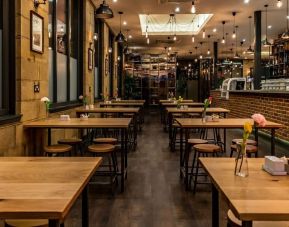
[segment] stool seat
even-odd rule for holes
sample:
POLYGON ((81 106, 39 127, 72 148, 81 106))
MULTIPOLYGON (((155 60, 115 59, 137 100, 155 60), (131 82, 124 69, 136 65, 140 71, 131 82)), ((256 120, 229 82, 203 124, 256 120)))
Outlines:
POLYGON ((184 115, 180 113, 175 113, 171 115, 174 117, 182 117, 184 115))
POLYGON ((68 152, 72 150, 72 146, 65 144, 54 144, 56 145, 52 145, 46 146, 44 147, 44 151, 47 153, 63 153, 68 152))
MULTIPOLYGON (((256 146, 252 145, 246 145, 246 152, 249 153, 255 153, 259 150, 258 149, 256 146)), ((231 149, 237 151, 237 145, 235 144, 233 145, 231 145, 231 149)))
POLYGON ((48 220, 46 219, 26 219, 28 220, 24 219, 6 219, 5 222, 5 226, 14 227, 48 227, 48 220))
POLYGON ((188 139, 188 144, 194 145, 199 144, 206 144, 209 142, 207 140, 199 139, 188 139))
POLYGON ((177 123, 173 123, 172 126, 175 127, 179 127, 181 126, 177 123))
POLYGON ((118 142, 116 138, 97 138, 93 140, 94 143, 98 143, 99 144, 103 143, 107 144, 111 144, 113 145, 118 143, 116 142, 118 142))
POLYGON ((194 147, 195 151, 199 152, 208 153, 213 153, 221 151, 221 147, 217 145, 213 144, 196 144, 198 145, 194 145, 194 147))
MULTIPOLYGON (((257 142, 255 140, 247 139, 247 145, 257 145, 257 142)), ((244 140, 242 139, 233 139, 232 142, 234 144, 240 143, 244 140)))
MULTIPOLYGON (((289 222, 287 221, 253 221, 253 227, 287 227, 289 226, 289 222)), ((228 210, 227 215, 228 223, 229 223, 231 227, 240 227, 242 226, 242 222, 235 216, 231 210, 228 210)))
POLYGON ((128 117, 133 117, 134 115, 134 113, 124 113, 123 116, 128 117))
POLYGON ((61 144, 75 145, 81 143, 82 141, 81 139, 75 138, 70 138, 66 139, 62 139, 58 140, 58 143, 61 144))
POLYGON ((200 114, 196 113, 187 113, 187 116, 191 117, 195 117, 196 118, 200 117, 200 114))
POLYGON ((110 153, 115 150, 115 146, 110 144, 95 144, 88 146, 88 151, 94 153, 110 153))

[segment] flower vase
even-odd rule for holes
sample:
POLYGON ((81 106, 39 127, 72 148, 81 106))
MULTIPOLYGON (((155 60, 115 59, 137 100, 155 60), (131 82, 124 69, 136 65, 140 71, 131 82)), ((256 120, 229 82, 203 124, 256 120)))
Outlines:
POLYGON ((49 109, 46 108, 46 118, 50 117, 49 116, 49 109))
POLYGON ((206 123, 206 111, 205 109, 202 113, 202 122, 205 123, 206 123))
POLYGON ((238 154, 235 161, 235 175, 238 176, 243 177, 247 177, 249 176, 248 159, 246 151, 246 143, 242 144, 237 144, 237 150, 238 154))
POLYGON ((85 105, 85 110, 89 110, 89 105, 85 105))

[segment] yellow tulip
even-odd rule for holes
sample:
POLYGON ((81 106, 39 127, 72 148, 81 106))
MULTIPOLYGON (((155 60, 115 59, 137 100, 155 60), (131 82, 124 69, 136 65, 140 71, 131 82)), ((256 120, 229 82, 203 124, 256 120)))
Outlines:
POLYGON ((244 130, 246 134, 247 132, 249 135, 252 131, 252 124, 249 122, 245 122, 244 126, 244 130))

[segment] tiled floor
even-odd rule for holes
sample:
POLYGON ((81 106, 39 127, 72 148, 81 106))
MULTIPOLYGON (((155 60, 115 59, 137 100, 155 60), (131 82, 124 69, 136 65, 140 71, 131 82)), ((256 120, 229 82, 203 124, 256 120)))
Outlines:
MULTIPOLYGON (((129 169, 125 192, 122 194, 118 192, 115 197, 111 197, 109 193, 101 193, 95 188, 90 188, 90 222, 92 227, 186 227, 202 227, 211 226, 211 195, 209 185, 201 186, 195 195, 191 192, 185 191, 184 186, 179 177, 179 159, 178 152, 174 153, 170 152, 168 148, 168 134, 163 131, 157 115, 147 115, 145 125, 142 132, 138 138, 138 147, 136 152, 130 153, 128 157, 129 169)), ((80 226, 81 209, 79 200, 71 213, 67 221, 67 226, 80 226)), ((222 210, 220 216, 221 222, 221 226, 226 226, 226 205, 223 201, 221 202, 222 210)), ((229 143, 233 137, 241 137, 241 130, 230 130, 227 134, 229 143)), ((261 138, 260 141, 260 150, 263 155, 268 148, 268 142, 261 138)), ((286 152, 286 148, 276 147, 279 154, 286 152)))

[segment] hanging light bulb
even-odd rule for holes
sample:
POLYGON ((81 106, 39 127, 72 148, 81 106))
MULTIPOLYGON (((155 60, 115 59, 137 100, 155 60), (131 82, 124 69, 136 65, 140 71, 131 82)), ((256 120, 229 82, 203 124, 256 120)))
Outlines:
POLYGON ((224 44, 226 43, 225 38, 226 37, 223 37, 221 43, 224 44))
POLYGON ((278 0, 276 5, 277 5, 278 8, 281 8, 283 4, 281 0, 278 0))
POLYGON ((224 21, 222 21, 223 29, 223 37, 221 43, 224 44, 225 44, 226 40, 225 42, 225 34, 224 27, 226 22, 224 21))
POLYGON ((173 40, 176 41, 177 40, 177 36, 175 35, 174 34, 173 40))
POLYGON ((251 1, 249 0, 244 0, 244 3, 247 4, 251 1))
POLYGON ((236 12, 232 12, 232 14, 234 18, 234 24, 232 37, 234 40, 236 37, 235 26, 236 28, 235 24, 235 20, 236 12))
POLYGON ((196 12, 195 1, 192 1, 191 13, 195 14, 196 12))
POLYGON ((147 44, 150 44, 150 40, 151 39, 147 38, 147 44))
POLYGON ((192 37, 192 43, 196 42, 195 41, 195 37, 193 35, 192 37))
POLYGON ((205 30, 203 30, 202 37, 204 40, 206 36, 205 30))
POLYGON ((233 32, 232 37, 234 40, 236 38, 236 34, 234 30, 233 32))
POLYGON ((202 59, 203 57, 201 54, 199 58, 202 59))
POLYGON ((208 49, 207 54, 208 55, 210 55, 210 49, 208 49))

